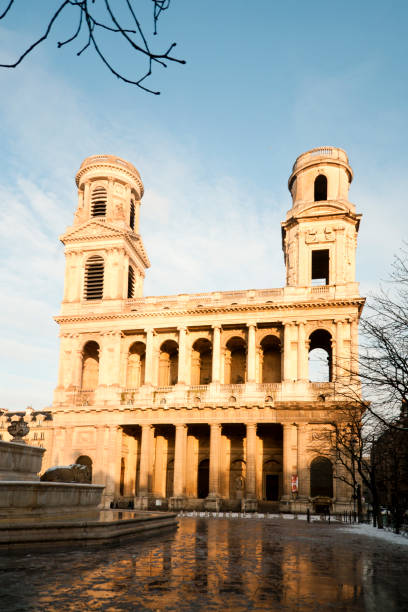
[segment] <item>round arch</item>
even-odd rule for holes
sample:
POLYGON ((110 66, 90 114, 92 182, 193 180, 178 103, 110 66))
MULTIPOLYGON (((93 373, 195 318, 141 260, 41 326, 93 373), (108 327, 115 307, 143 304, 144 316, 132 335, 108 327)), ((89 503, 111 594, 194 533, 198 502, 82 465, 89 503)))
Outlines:
POLYGON ((81 455, 76 459, 75 463, 81 465, 82 465, 88 468, 87 473, 87 482, 91 483, 92 481, 92 475, 93 477, 92 470, 93 464, 92 460, 89 456, 85 455, 81 455))
POLYGON ((312 498, 318 497, 331 498, 333 497, 333 468, 332 463, 327 457, 317 456, 311 461, 310 468, 310 494, 312 498))
POLYGON ((320 328, 313 331, 309 337, 309 380, 313 382, 331 382, 333 378, 332 375, 332 337, 330 331, 320 328))
POLYGON ((98 342, 91 340, 86 342, 82 351, 82 366, 81 389, 86 390, 93 390, 97 387, 99 380, 99 352, 100 348, 98 342))

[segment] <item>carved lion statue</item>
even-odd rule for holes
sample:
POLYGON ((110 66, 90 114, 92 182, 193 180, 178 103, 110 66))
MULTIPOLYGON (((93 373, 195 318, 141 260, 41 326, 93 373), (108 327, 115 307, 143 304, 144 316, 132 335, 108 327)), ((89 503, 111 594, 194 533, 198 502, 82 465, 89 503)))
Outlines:
POLYGON ((73 464, 66 466, 58 466, 52 467, 47 470, 41 475, 40 480, 44 482, 87 483, 91 482, 90 470, 88 466, 77 464, 73 464))

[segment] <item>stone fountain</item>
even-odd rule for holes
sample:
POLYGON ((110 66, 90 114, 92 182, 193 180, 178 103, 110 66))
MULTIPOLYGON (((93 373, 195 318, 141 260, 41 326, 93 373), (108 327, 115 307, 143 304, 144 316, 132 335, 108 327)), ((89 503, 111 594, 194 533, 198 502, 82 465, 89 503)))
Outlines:
MULTIPOLYGON (((8 429, 13 438, 11 442, 0 441, 0 550, 5 548, 35 548, 62 545, 86 546, 90 544, 101 544, 135 535, 143 535, 177 526, 177 514, 171 513, 137 512, 129 511, 119 512, 100 509, 104 486, 89 483, 73 482, 54 482, 40 481, 39 474, 45 449, 27 445, 23 439, 30 429, 22 419, 12 423, 8 429)), ((57 470, 60 474, 62 469, 69 473, 75 473, 71 466, 57 470)))

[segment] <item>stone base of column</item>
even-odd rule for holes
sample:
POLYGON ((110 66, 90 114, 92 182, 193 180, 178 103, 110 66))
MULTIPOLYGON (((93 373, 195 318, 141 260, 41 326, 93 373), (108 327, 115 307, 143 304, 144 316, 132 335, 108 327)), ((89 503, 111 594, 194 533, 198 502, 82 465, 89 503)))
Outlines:
POLYGON ((141 496, 135 497, 134 503, 135 509, 142 510, 146 510, 148 509, 149 501, 149 496, 145 495, 147 496, 141 496))
POLYGON ((245 498, 241 500, 241 512, 246 512, 244 513, 251 512, 257 512, 258 508, 258 500, 253 498, 245 498))
POLYGON ((186 498, 184 497, 170 497, 168 501, 168 509, 174 511, 178 511, 184 509, 185 505, 186 498))
POLYGON ((216 512, 219 512, 221 507, 221 503, 222 499, 220 497, 212 496, 208 496, 204 501, 204 506, 205 510, 216 512))
POLYGON ((103 494, 102 499, 101 508, 104 509, 109 509, 111 504, 114 500, 114 495, 112 494, 106 493, 108 494, 103 494))
POLYGON ((312 510, 312 506, 309 501, 308 497, 300 497, 295 498, 288 496, 282 496, 279 503, 279 509, 281 513, 301 514, 306 513, 308 509, 312 510))

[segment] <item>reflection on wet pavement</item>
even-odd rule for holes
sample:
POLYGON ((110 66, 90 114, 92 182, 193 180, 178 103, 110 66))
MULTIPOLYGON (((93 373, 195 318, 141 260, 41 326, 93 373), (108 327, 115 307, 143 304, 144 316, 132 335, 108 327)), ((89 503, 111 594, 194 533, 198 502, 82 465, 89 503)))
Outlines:
POLYGON ((109 612, 128 610, 211 610, 242 611, 246 610, 299 611, 356 610, 390 612, 408 609, 408 582, 405 577, 408 558, 408 548, 372 538, 345 533, 335 524, 307 523, 303 521, 281 520, 180 518, 179 531, 146 541, 134 541, 122 546, 101 549, 30 554, 0 555, 0 608, 5 611, 62 611, 103 610, 109 612))

